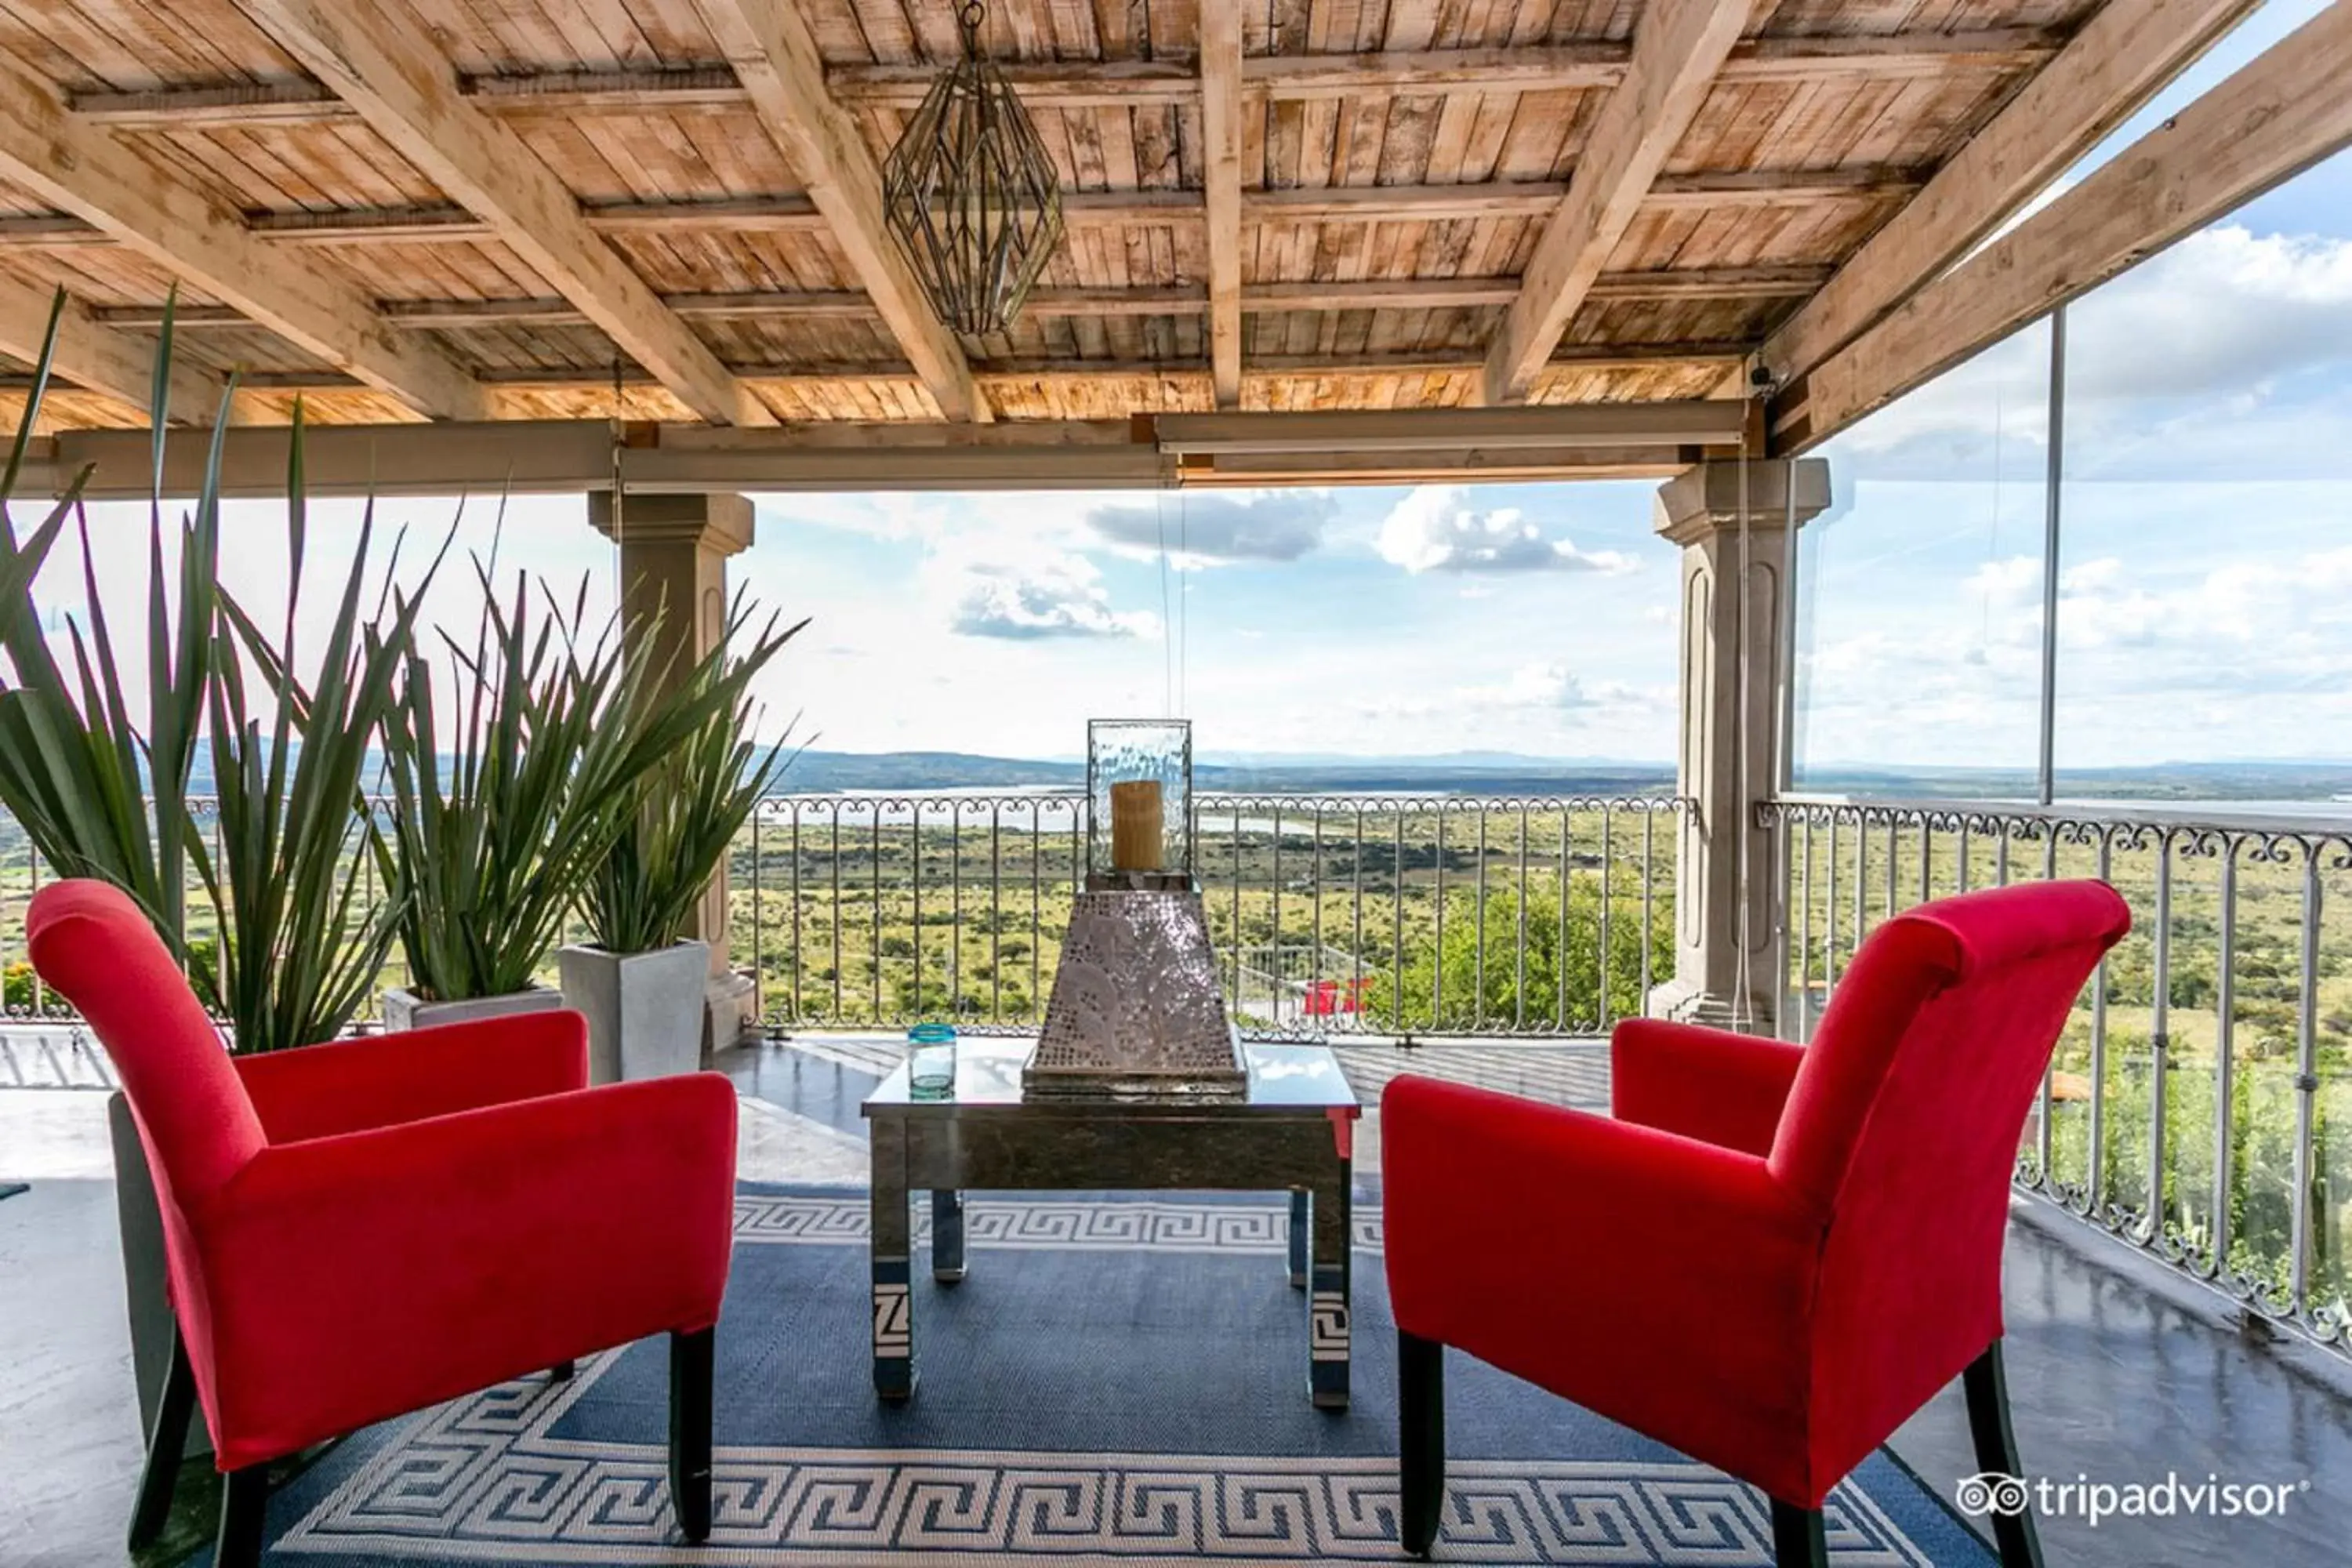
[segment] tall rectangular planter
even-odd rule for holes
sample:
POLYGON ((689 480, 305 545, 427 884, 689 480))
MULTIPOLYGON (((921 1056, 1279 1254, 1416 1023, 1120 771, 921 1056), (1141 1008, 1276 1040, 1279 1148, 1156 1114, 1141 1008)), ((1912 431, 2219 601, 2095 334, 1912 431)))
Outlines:
POLYGON ((386 1032, 399 1032, 562 1008, 565 1004, 562 991, 536 985, 528 990, 491 996, 446 1001, 430 1001, 404 987, 388 990, 382 996, 382 1011, 386 1032))
MULTIPOLYGON (((160 1204, 127 1098, 118 1089, 108 1097, 108 1121, 114 1167, 132 1362, 142 1435, 152 1431, 154 1409, 161 1394, 174 1332, 174 1321, 166 1289, 167 1269, 160 1204)), ((193 1458, 210 1454, 209 1434, 202 1418, 191 1421, 184 1454, 193 1458)))
POLYGON ((587 944, 565 946, 558 953, 563 1003, 584 1016, 588 1024, 591 1082, 603 1083, 656 1078, 696 1071, 702 1065, 709 948, 700 941, 688 941, 643 953, 618 954, 587 944))

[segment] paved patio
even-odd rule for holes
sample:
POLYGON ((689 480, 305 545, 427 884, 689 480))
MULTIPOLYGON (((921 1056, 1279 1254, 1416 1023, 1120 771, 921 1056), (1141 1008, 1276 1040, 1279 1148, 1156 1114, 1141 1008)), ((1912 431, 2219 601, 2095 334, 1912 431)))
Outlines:
MULTIPOLYGON (((2021 1203, 2011 1224, 2007 1286, 2012 1394, 2022 1451, 2055 1479, 2156 1483, 2166 1477, 2312 1483, 2281 1519, 2046 1521, 2042 1533, 2052 1563, 2098 1568, 2224 1562, 2291 1567, 2341 1563, 2352 1515, 2352 1366, 2305 1345, 2261 1345, 2231 1329, 2217 1300, 2070 1222, 2021 1203)), ((0 1537, 8 1568, 78 1568, 129 1561, 120 1541, 141 1458, 122 1311, 101 1094, 89 1089, 0 1089, 0 1179, 30 1180, 31 1191, 0 1204, 0 1335, 10 1373, 0 1385, 0 1537)), ((770 1181, 862 1183, 865 1154, 857 1105, 899 1047, 874 1037, 826 1036, 730 1051, 720 1064, 743 1091, 742 1175, 770 1181)), ((1342 1047, 1346 1070, 1367 1097, 1399 1070, 1423 1071, 1587 1108, 1606 1104, 1607 1057, 1597 1044, 1522 1046, 1342 1047)), ((1956 1390, 1906 1426, 1894 1447, 1902 1458, 1939 1489, 1975 1469, 1956 1390)), ((184 1487, 167 1549, 200 1540, 213 1502, 205 1487, 184 1487)), ((1378 1173, 1377 1118, 1360 1142, 1360 1170, 1378 1173)))

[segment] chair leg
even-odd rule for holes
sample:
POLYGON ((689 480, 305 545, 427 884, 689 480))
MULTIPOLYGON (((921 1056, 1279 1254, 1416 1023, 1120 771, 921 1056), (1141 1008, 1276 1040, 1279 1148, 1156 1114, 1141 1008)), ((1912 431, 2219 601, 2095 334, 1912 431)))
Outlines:
POLYGON ((1445 1454, 1443 1382, 1444 1345, 1402 1331, 1398 1332, 1401 1481, 1401 1544, 1411 1555, 1429 1557, 1440 1527, 1445 1490, 1445 1454))
POLYGON ((148 1448, 129 1530, 128 1543, 133 1552, 152 1544, 160 1535, 167 1521, 195 1399, 195 1390, 185 1344, 176 1330, 168 1354, 163 1384, 155 1408, 148 1448))
POLYGON ((258 1568, 264 1549, 264 1529, 268 1491, 268 1468, 265 1462, 226 1473, 222 1478, 223 1495, 213 1568, 258 1568))
POLYGON ((712 1521, 712 1455, 714 1330, 674 1333, 670 1337, 670 1478, 674 1508, 680 1530, 690 1542, 707 1540, 712 1521))
POLYGON ((1776 1568, 1827 1568, 1828 1560, 1823 1517, 1819 1510, 1801 1509, 1774 1498, 1771 1501, 1776 1568))
MULTIPOLYGON (((1977 1462, 1981 1471, 2022 1479, 2023 1473, 2011 1416, 2001 1343, 1998 1339, 1963 1372, 1963 1384, 1977 1462)), ((2042 1559, 2030 1503, 2014 1513, 1992 1512, 1990 1518, 2003 1568, 2042 1568, 2042 1559)))

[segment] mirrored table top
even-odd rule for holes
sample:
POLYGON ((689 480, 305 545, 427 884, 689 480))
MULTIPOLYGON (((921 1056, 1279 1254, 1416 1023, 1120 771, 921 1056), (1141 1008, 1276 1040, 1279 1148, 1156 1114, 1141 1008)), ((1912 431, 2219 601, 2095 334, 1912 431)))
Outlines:
POLYGON ((1024 1100, 1021 1077, 1034 1042, 1027 1038, 967 1037, 957 1042, 957 1080, 953 1096, 917 1096, 910 1090, 908 1065, 898 1066, 864 1103, 865 1115, 950 1114, 971 1110, 1016 1110, 1081 1114, 1107 1110, 1226 1114, 1333 1111, 1359 1117, 1362 1109, 1328 1046, 1243 1042, 1249 1083, 1247 1100, 1080 1100, 1065 1097, 1035 1100, 1024 1100))

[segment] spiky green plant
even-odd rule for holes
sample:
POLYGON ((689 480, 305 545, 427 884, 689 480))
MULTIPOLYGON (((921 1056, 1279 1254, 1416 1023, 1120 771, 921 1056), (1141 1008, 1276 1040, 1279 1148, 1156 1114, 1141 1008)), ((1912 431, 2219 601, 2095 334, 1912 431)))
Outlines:
MULTIPOLYGON (((761 751, 750 737, 757 708, 745 697, 712 711, 679 751, 646 776, 623 830, 595 868, 579 902, 591 942, 614 953, 635 953, 664 948, 680 939, 705 889, 724 861, 734 837, 791 762, 781 742, 761 751)), ((750 618, 747 601, 738 595, 721 646, 688 670, 679 683, 682 693, 698 693, 724 678, 738 658, 730 654, 750 618)), ((805 619, 779 633, 772 616, 743 656, 763 663, 806 626, 805 619)))
MULTIPOLYGON (((224 389, 194 507, 180 520, 177 580, 166 567, 163 478, 173 338, 167 303, 149 416, 154 435, 148 570, 148 703, 143 723, 126 700, 79 500, 87 469, 21 547, 11 526, 0 522, 0 637, 15 673, 0 689, 0 796, 46 860, 64 874, 102 878, 131 893, 183 962, 205 1005, 226 1021, 236 1050, 265 1051, 331 1039, 347 1027, 389 951, 396 904, 371 904, 352 881, 362 835, 362 771, 415 629, 415 603, 384 589, 373 629, 357 630, 372 534, 373 507, 341 597, 337 627, 312 673, 299 658, 294 631, 307 539, 303 411, 298 403, 290 433, 287 501, 289 588, 277 640, 219 588, 219 472, 235 380, 224 389), (31 587, 71 513, 81 526, 88 629, 70 618, 71 679, 52 652, 31 587), (200 745, 208 747, 218 796, 211 848, 189 805, 188 786, 200 745), (215 941, 190 942, 186 893, 191 871, 213 910, 215 941), (247 668, 273 699, 266 721, 247 710, 247 668)), ((46 344, 0 493, 12 494, 49 375, 46 344)))
POLYGON ((396 591, 397 542, 372 616, 362 621, 362 576, 375 524, 373 500, 363 511, 352 570, 339 597, 333 627, 310 681, 297 676, 297 618, 308 522, 301 467, 301 411, 298 404, 289 482, 289 584, 280 639, 273 644, 231 596, 224 595, 217 626, 208 726, 217 800, 219 853, 209 853, 199 836, 194 848, 200 877, 220 916, 218 942, 191 954, 191 969, 238 1023, 242 1049, 267 1050, 330 1039, 345 1028, 372 994, 397 933, 402 903, 398 889, 376 898, 361 878, 367 849, 363 779, 403 663, 412 647, 424 592, 439 557, 411 595, 396 591), (235 678, 240 647, 276 700, 268 724, 248 713, 243 681, 235 678))
POLYGON ((656 638, 621 638, 611 623, 592 643, 583 641, 586 584, 568 612, 549 594, 536 614, 528 583, 519 574, 510 605, 501 606, 487 568, 477 563, 485 609, 470 651, 450 641, 457 706, 445 733, 430 665, 412 654, 383 732, 391 805, 374 841, 381 868, 404 898, 399 933, 414 987, 427 1000, 457 1000, 525 990, 591 877, 630 825, 645 777, 686 747, 716 712, 731 710, 774 647, 755 651, 703 683, 650 701, 667 669, 650 651, 656 638))
POLYGON ((74 474, 37 526, 20 542, 5 503, 13 499, 47 390, 65 293, 58 290, 0 489, 0 644, 13 670, 0 685, 0 797, 44 859, 63 875, 100 878, 123 889, 140 904, 176 955, 186 952, 186 871, 192 838, 186 796, 212 672, 218 550, 218 468, 229 398, 225 392, 196 507, 180 520, 177 582, 166 566, 162 489, 173 302, 167 302, 150 405, 157 483, 152 498, 148 595, 148 699, 143 721, 125 697, 80 500, 90 469, 74 474), (77 525, 82 545, 87 625, 68 617, 71 671, 58 658, 32 587, 70 521, 77 525))

